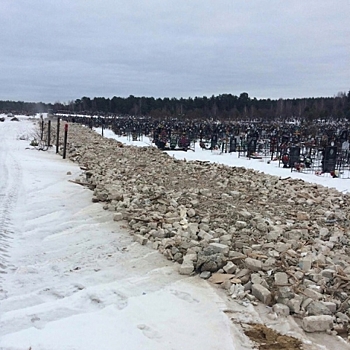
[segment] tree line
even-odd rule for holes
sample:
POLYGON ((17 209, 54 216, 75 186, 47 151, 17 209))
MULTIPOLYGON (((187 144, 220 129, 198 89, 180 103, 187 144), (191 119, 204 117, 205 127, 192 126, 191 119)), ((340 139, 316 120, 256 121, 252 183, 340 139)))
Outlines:
POLYGON ((307 120, 326 119, 350 119, 350 90, 348 93, 342 92, 333 97, 304 98, 288 99, 259 99, 249 97, 248 93, 244 92, 237 96, 230 94, 223 94, 216 96, 206 97, 172 98, 136 97, 132 95, 126 98, 118 97, 109 98, 99 97, 90 98, 85 96, 79 99, 65 103, 57 102, 53 103, 38 103, 18 101, 0 101, 0 112, 5 113, 30 114, 47 112, 58 113, 95 115, 105 116, 112 115, 148 116, 159 119, 183 117, 187 119, 243 120, 261 119, 266 120, 300 118, 307 120))

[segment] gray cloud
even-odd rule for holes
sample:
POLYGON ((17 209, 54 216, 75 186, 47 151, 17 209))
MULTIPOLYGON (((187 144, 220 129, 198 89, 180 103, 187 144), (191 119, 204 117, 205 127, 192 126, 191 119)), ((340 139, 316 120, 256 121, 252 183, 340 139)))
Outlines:
POLYGON ((260 1, 206 0, 150 0, 146 2, 133 0, 78 0, 72 1, 2 0, 0 18, 3 29, 0 33, 0 99, 53 102, 58 101, 64 102, 84 96, 119 96, 190 97, 226 93, 239 94, 244 91, 255 97, 262 98, 332 96, 339 91, 348 91, 350 87, 350 28, 348 24, 350 5, 349 0, 339 0, 333 3, 323 0, 298 0, 288 3, 281 0, 260 1))

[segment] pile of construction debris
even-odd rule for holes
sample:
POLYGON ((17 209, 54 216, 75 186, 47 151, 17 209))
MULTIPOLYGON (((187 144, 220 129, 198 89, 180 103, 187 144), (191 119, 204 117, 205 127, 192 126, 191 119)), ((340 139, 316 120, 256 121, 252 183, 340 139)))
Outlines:
POLYGON ((68 157, 79 164, 85 170, 84 177, 76 181, 93 189, 93 202, 104 202, 104 208, 115 212, 115 221, 126 220, 137 242, 151 245, 169 259, 178 262, 180 274, 198 274, 214 283, 221 284, 232 298, 247 300, 252 303, 260 301, 272 307, 277 315, 296 315, 303 318, 303 327, 306 332, 331 331, 335 333, 347 333, 350 313, 350 248, 349 207, 350 197, 332 189, 294 179, 274 177, 256 171, 199 161, 189 162, 176 160, 155 148, 124 146, 113 139, 105 139, 90 130, 78 125, 70 125, 68 157))

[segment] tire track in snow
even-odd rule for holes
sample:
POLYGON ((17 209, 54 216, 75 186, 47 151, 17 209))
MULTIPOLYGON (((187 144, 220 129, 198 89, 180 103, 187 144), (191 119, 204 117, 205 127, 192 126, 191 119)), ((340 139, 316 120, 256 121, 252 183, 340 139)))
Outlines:
POLYGON ((14 225, 12 219, 12 214, 18 199, 19 188, 21 184, 22 176, 22 170, 14 155, 7 146, 6 139, 6 135, 3 135, 3 142, 0 148, 0 291, 2 282, 1 274, 6 273, 7 265, 7 259, 8 257, 7 252, 9 245, 14 233, 14 225))

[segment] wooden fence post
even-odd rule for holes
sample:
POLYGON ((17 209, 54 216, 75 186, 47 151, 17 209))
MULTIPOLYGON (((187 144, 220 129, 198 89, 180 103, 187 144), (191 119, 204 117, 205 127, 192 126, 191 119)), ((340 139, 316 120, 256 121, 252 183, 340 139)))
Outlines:
POLYGON ((65 124, 64 131, 64 142, 63 155, 63 159, 67 158, 66 157, 66 148, 67 144, 68 128, 68 124, 65 124))
POLYGON ((49 120, 48 123, 48 134, 47 145, 48 149, 50 147, 51 139, 51 120, 49 120))
POLYGON ((56 155, 59 151, 59 143, 60 127, 60 117, 57 117, 57 126, 56 141, 56 155))

